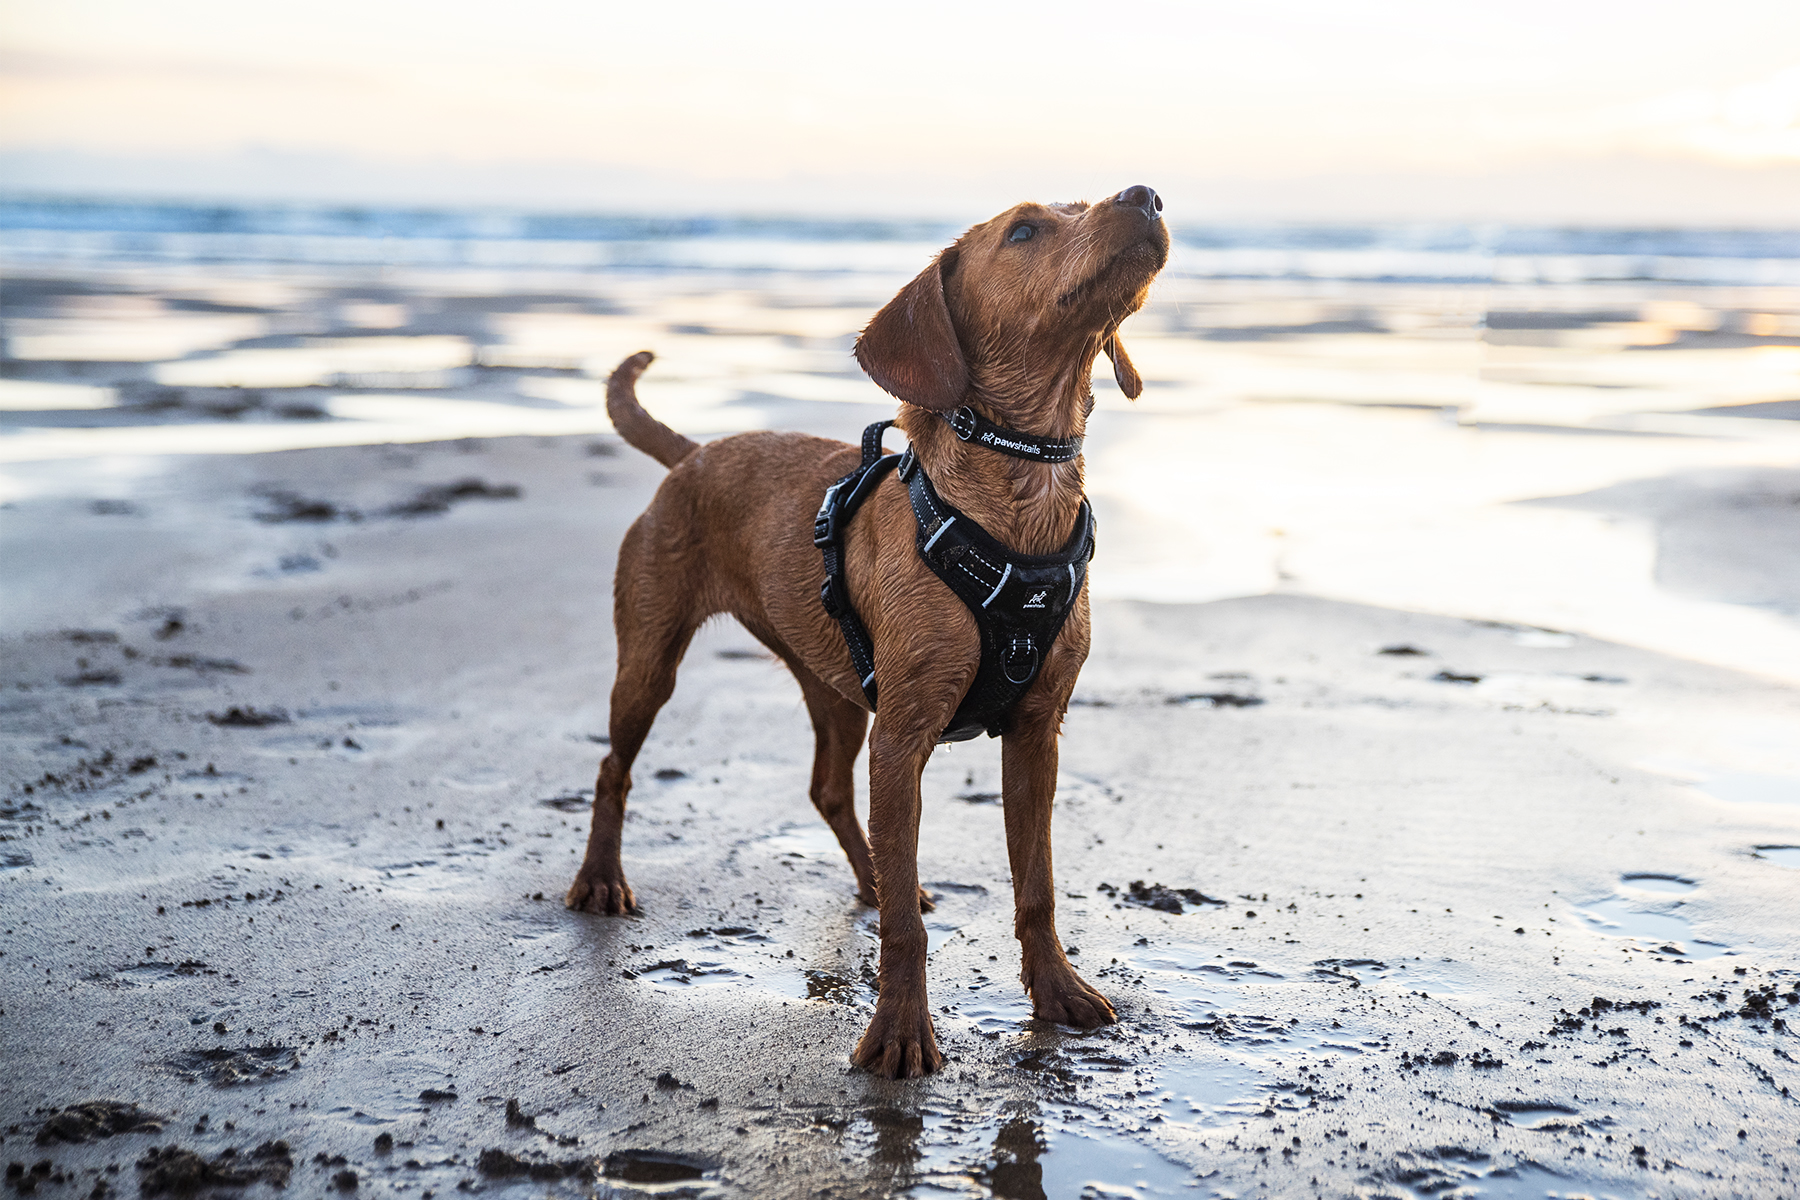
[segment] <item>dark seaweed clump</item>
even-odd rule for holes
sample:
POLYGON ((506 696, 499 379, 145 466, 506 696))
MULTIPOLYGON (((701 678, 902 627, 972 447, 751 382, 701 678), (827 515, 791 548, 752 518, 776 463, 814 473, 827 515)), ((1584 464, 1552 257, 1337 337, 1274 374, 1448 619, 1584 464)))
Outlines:
POLYGON ((415 517, 447 513, 455 503, 473 499, 496 500, 519 499, 523 492, 517 485, 507 484, 493 485, 476 478, 466 478, 449 484, 429 487, 420 490, 410 499, 391 506, 385 511, 386 515, 397 517, 415 517))
POLYGON ((165 1118, 141 1109, 137 1105, 111 1101, 87 1101, 64 1108, 49 1118, 36 1136, 36 1144, 43 1146, 58 1142, 81 1144, 124 1133, 139 1132, 161 1132, 165 1118))
POLYGON ((1225 901, 1207 896, 1196 889, 1167 887, 1159 883, 1149 884, 1140 880, 1131 882, 1123 892, 1112 885, 1102 882, 1096 889, 1124 903, 1180 915, 1188 910, 1186 906, 1197 908, 1205 905, 1224 906, 1225 901))
POLYGON ((140 1176, 140 1191, 145 1197, 167 1193, 188 1194, 210 1187, 243 1187, 263 1180, 278 1188, 285 1188, 293 1167, 290 1149, 285 1141, 266 1142, 242 1156, 234 1147, 227 1149, 210 1161, 194 1152, 177 1146, 153 1147, 136 1163, 140 1176))
POLYGON ((260 728, 272 725, 289 723, 291 719, 283 709, 276 708, 265 711, 249 706, 231 706, 223 714, 207 713, 207 720, 216 726, 236 728, 260 728))
POLYGON ((572 1177, 591 1177, 594 1172, 592 1161, 584 1159, 573 1159, 560 1161, 532 1160, 520 1158, 501 1150, 489 1148, 483 1151, 477 1162, 477 1171, 491 1178, 526 1178, 547 1182, 572 1177))

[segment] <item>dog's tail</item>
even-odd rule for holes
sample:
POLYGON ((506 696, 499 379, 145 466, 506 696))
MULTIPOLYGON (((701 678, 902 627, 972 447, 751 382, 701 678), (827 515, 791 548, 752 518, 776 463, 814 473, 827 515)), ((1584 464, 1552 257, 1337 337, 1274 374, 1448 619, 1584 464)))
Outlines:
POLYGON ((698 447, 697 443, 652 417, 641 405, 635 394, 635 382, 655 358, 651 351, 641 351, 623 360, 615 369, 608 380, 606 408, 615 429, 628 444, 649 455, 667 467, 672 467, 698 447))

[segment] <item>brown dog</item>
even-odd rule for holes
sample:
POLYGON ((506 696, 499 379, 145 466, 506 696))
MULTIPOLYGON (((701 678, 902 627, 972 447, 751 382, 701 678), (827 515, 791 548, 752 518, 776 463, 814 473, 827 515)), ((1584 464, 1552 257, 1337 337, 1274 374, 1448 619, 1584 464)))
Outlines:
MULTIPOLYGON (((671 468, 652 503, 623 538, 615 582, 617 674, 611 697, 610 750, 600 765, 586 858, 565 900, 570 909, 620 915, 637 907, 620 862, 620 838, 632 763, 675 683, 676 669, 697 627, 713 614, 730 613, 789 667, 802 689, 817 736, 810 796, 848 855, 863 901, 880 907, 879 1000, 853 1060, 887 1078, 921 1075, 942 1065, 926 996, 926 932, 919 912, 933 907, 916 878, 921 771, 976 674, 981 642, 972 613, 921 559, 905 483, 883 478, 851 526, 844 555, 850 596, 872 639, 881 700, 869 739, 871 849, 855 815, 852 771, 869 723, 869 706, 839 627, 820 606, 821 557, 812 540, 814 515, 828 486, 858 463, 854 447, 798 433, 755 432, 700 445, 657 422, 638 404, 633 385, 654 356, 643 351, 622 362, 609 383, 608 411, 623 439, 671 468)), ((941 496, 1018 554, 1047 555, 1068 542, 1084 498, 1081 462, 1027 462, 960 439, 940 415, 965 404, 996 424, 1047 438, 1079 437, 1092 407, 1091 369, 1100 352, 1110 355, 1121 390, 1134 399, 1143 386, 1116 335, 1166 261, 1169 239, 1156 193, 1138 185, 1096 205, 1020 205, 966 232, 874 317, 856 343, 857 358, 874 381, 903 401, 897 422, 941 496)), ((1040 673, 1008 716, 1002 747, 1004 816, 1024 983, 1039 1018, 1088 1029, 1117 1019, 1112 1008, 1069 964, 1055 928, 1050 835, 1061 721, 1090 642, 1085 592, 1043 659, 1040 673)))

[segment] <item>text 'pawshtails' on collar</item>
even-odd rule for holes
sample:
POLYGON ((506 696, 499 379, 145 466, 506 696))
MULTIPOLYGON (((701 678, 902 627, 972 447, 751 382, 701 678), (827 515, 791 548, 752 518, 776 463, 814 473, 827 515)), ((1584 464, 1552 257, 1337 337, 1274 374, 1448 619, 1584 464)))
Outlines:
POLYGON ((1057 439, 1024 433, 995 424, 965 405, 941 414, 961 440, 1019 458, 1050 463, 1070 462, 1081 454, 1083 437, 1057 439))
MULTIPOLYGON (((1043 556, 1021 555, 1009 549, 937 494, 912 448, 899 456, 882 454, 880 439, 891 420, 869 425, 862 438, 862 461, 856 469, 828 489, 814 524, 814 540, 823 552, 826 576, 820 595, 826 612, 838 621, 871 711, 877 703, 873 642, 851 603, 844 573, 844 537, 857 510, 889 471, 897 468, 907 487, 917 526, 916 547, 922 559, 969 608, 981 633, 980 661, 974 678, 939 742, 965 740, 984 732, 997 737, 1005 731, 1007 715, 1032 684, 1082 589, 1094 546, 1094 519, 1084 498, 1070 537, 1059 552, 1043 556)), ((1069 457, 1079 452, 1080 439, 1063 439, 1058 445, 1075 447, 1069 457)), ((990 427, 1012 437, 1013 431, 990 427)))

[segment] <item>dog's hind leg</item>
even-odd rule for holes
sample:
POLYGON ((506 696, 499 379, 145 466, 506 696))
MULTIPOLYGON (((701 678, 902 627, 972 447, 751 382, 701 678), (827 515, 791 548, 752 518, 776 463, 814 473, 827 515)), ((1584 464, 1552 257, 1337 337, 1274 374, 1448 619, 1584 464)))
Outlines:
POLYGON ((599 768, 587 848, 583 864, 565 898, 565 906, 579 911, 620 915, 636 910, 636 900, 622 870, 620 846, 627 794, 631 786, 631 768, 657 714, 674 690, 677 667, 704 616, 693 611, 693 592, 679 572, 680 563, 666 563, 644 553, 638 527, 634 526, 621 549, 615 615, 618 640, 618 668, 612 692, 609 721, 610 747, 599 768))
MULTIPOLYGON (((835 834, 855 873, 861 902, 874 907, 878 904, 870 847, 855 812, 854 765, 867 732, 868 714, 864 709, 838 694, 795 660, 789 659, 787 664, 800 685, 814 726, 816 744, 810 791, 813 804, 835 834)), ((931 911, 935 906, 922 887, 919 898, 921 911, 931 911)))

